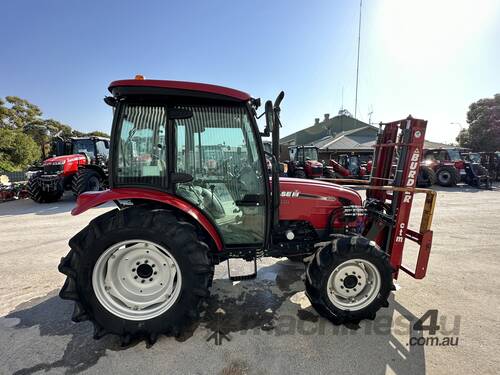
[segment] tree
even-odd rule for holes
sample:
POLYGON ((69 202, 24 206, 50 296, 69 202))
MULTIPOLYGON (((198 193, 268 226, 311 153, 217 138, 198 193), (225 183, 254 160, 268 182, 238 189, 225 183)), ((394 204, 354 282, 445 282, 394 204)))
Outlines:
POLYGON ((5 107, 3 102, 0 104, 2 108, 2 113, 4 114, 1 118, 3 125, 12 129, 23 129, 26 125, 40 121, 40 116, 43 114, 39 107, 25 100, 15 96, 6 96, 6 102, 11 106, 5 107))
POLYGON ((469 135, 468 129, 461 129, 457 137, 456 136, 456 141, 457 141, 460 147, 469 148, 471 148, 470 140, 469 135))
POLYGON ((500 150, 500 93, 491 98, 485 98, 471 104, 467 116, 467 120, 469 128, 460 132, 457 140, 461 146, 469 145, 475 151, 496 151, 500 150))
POLYGON ((40 158, 41 151, 38 145, 31 137, 19 130, 4 128, 0 128, 0 169, 7 171, 21 170, 25 168, 30 164, 34 162, 40 158))

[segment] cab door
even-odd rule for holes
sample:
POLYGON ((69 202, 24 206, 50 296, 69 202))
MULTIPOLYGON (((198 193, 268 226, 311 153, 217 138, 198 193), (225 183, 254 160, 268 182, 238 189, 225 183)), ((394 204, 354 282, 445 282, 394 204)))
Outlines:
POLYGON ((216 225, 226 247, 261 247, 265 242, 267 221, 266 208, 267 203, 264 164, 259 151, 260 138, 252 124, 252 118, 246 106, 236 106, 201 105, 197 106, 178 106, 179 109, 190 111, 193 115, 188 118, 173 120, 175 145, 174 172, 192 175, 192 181, 175 184, 175 193, 201 209, 216 225))

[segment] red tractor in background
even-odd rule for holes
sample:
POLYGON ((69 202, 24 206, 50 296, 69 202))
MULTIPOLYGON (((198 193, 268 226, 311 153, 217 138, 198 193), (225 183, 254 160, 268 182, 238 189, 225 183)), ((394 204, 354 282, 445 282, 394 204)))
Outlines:
POLYGON ((460 149, 454 148, 439 148, 437 149, 428 149, 424 151, 423 164, 435 172, 437 185, 438 184, 445 187, 453 187, 458 183, 465 180, 466 175, 465 164, 460 153, 460 149))
POLYGON ((305 257, 305 293, 319 314, 338 325, 373 318, 380 308, 388 306, 388 299, 400 270, 419 280, 425 276, 432 243, 431 225, 436 194, 433 190, 415 189, 427 121, 410 118, 381 125, 375 149, 372 176, 370 183, 361 187, 367 190, 365 201, 353 188, 322 181, 279 177, 279 156, 280 104, 284 96, 283 91, 274 102, 266 101, 264 110, 266 126, 262 133, 257 123, 260 101, 241 91, 213 85, 174 81, 148 80, 140 78, 112 82, 109 88, 112 95, 104 100, 114 108, 110 161, 110 189, 100 192, 88 192, 80 195, 71 214, 76 215, 112 200, 118 207, 95 218, 69 241, 70 251, 60 262, 59 269, 67 278, 59 294, 61 298, 74 301, 73 322, 91 321, 94 326, 94 337, 99 338, 108 333, 120 335, 123 346, 138 338, 146 338, 152 345, 161 334, 178 335, 199 317, 202 300, 208 297, 216 265, 234 258, 253 262, 254 272, 248 275, 229 276, 231 280, 243 280, 257 276, 257 258, 266 256, 279 257, 305 257), (209 173, 200 167, 199 148, 222 143, 237 151, 233 154, 221 153, 214 156, 225 167, 209 173), (419 230, 410 229, 408 225, 414 194, 421 192, 427 194, 419 230), (419 244, 414 271, 402 264, 405 240, 419 244), (269 175, 261 137, 272 135, 272 169, 269 175), (396 173, 391 172, 394 161, 397 165, 396 173), (150 155, 156 155, 152 162, 146 162, 150 155))
POLYGON ((77 137, 66 140, 59 139, 53 142, 51 152, 54 156, 43 161, 42 167, 30 172, 28 184, 29 198, 38 203, 48 203, 58 201, 62 196, 65 190, 72 190, 76 197, 86 191, 98 191, 107 186, 108 178, 109 139, 100 137, 90 136, 92 137, 77 137))
POLYGON ((340 154, 330 159, 329 163, 333 170, 336 178, 363 179, 368 179, 370 175, 372 167, 372 160, 369 159, 365 162, 362 161, 359 155, 351 154, 340 154))
POLYGON ((332 166, 324 166, 323 163, 319 162, 318 151, 318 147, 301 145, 299 146, 292 146, 288 148, 289 156, 290 160, 286 162, 288 165, 288 176, 299 178, 307 178, 311 179, 325 177, 330 178, 334 178, 334 172, 332 166))

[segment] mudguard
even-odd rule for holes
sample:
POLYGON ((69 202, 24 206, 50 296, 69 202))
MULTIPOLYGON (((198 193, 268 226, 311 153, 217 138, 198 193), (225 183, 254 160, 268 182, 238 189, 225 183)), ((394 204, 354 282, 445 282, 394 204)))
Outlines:
POLYGON ((161 202, 174 207, 184 212, 197 221, 213 240, 218 250, 222 251, 223 247, 223 243, 217 230, 207 217, 197 208, 185 201, 171 194, 155 190, 140 188, 116 188, 116 189, 93 192, 87 192, 79 195, 75 206, 70 213, 73 215, 77 215, 86 211, 91 208, 101 205, 110 201, 120 200, 139 199, 161 202))

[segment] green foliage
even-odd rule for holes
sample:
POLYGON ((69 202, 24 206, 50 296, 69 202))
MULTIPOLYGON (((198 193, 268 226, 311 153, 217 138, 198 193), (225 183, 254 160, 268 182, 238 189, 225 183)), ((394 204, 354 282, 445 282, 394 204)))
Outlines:
POLYGON ((39 158, 45 159, 48 155, 52 139, 57 136, 66 139, 70 137, 81 137, 89 135, 109 137, 106 133, 98 131, 94 131, 90 133, 86 133, 75 130, 70 126, 53 119, 43 119, 41 109, 37 106, 24 99, 14 96, 7 96, 4 100, 0 99, 0 130, 9 130, 16 131, 16 133, 2 133, 6 138, 1 143, 3 152, 0 163, 0 169, 10 170, 13 168, 26 165, 25 160, 29 160, 28 164, 33 163, 39 158), (22 156, 19 149, 15 150, 10 142, 14 136, 28 148, 22 156), (12 158, 7 156, 7 152, 13 152, 12 158), (33 152, 32 147, 33 143, 38 150, 33 152), (26 142, 27 139, 33 142, 26 142), (36 155, 35 159, 31 158, 36 155))
POLYGON ((10 107, 6 108, 1 102, 2 110, 4 113, 2 120, 3 125, 10 128, 15 129, 23 129, 27 125, 38 121, 42 113, 39 107, 25 100, 15 96, 8 96, 5 98, 10 107))
POLYGON ((457 141, 460 147, 469 148, 471 148, 470 140, 469 135, 468 129, 461 129, 457 137, 456 136, 456 141, 457 141))
POLYGON ((41 151, 36 142, 31 137, 19 130, 4 128, 0 128, 0 169, 7 171, 12 171, 21 170, 40 158, 41 151))
POLYGON ((461 132, 457 138, 460 145, 467 145, 475 151, 500 151, 500 94, 496 94, 493 98, 485 98, 471 104, 467 116, 467 121, 469 124, 469 128, 461 132))

